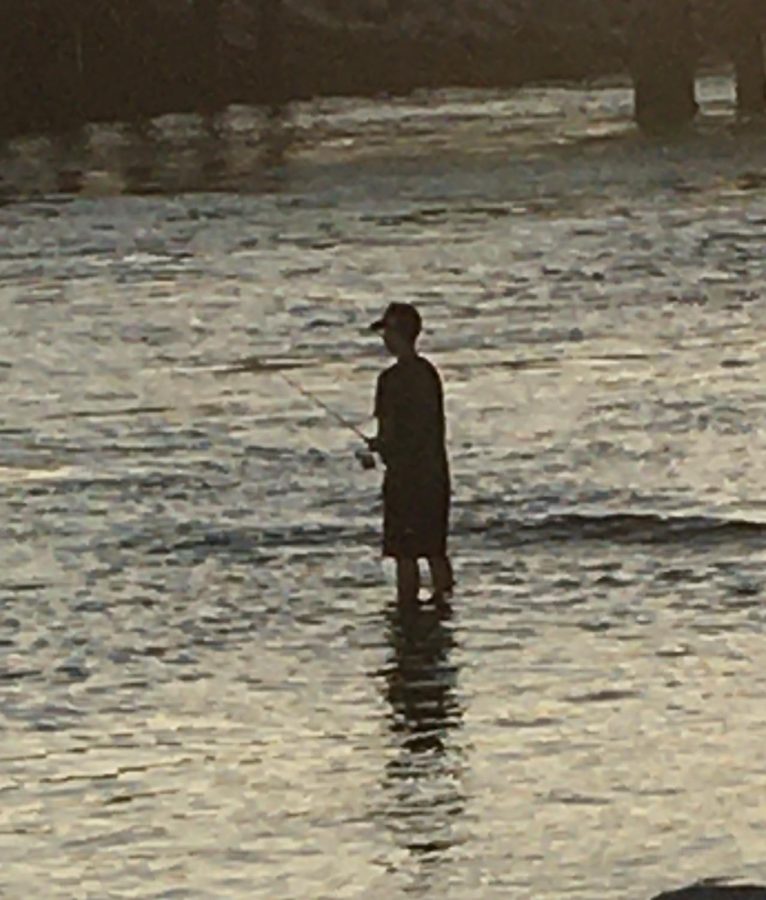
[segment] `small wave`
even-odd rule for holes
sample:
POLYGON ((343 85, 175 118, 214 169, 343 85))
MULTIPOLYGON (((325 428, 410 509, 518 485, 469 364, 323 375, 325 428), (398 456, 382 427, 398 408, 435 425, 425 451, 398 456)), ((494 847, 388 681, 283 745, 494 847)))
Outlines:
POLYGON ((0 468, 0 484, 30 483, 26 490, 30 495, 48 494, 52 496, 77 494, 93 490, 105 489, 112 490, 117 489, 139 491, 162 491, 182 487, 197 491, 217 490, 220 486, 200 476, 183 472, 137 471, 126 473, 109 472, 95 473, 83 467, 65 466, 53 469, 0 468))
POLYGON ((296 526, 259 528, 207 528, 202 523, 189 527, 183 527, 170 534, 150 531, 133 535, 122 540, 119 545, 123 550, 144 552, 150 555, 191 557, 198 561, 210 557, 222 556, 244 558, 253 564, 266 565, 276 561, 281 554, 274 552, 280 550, 289 554, 304 552, 309 549, 315 554, 321 552, 332 553, 337 547, 355 544, 371 544, 378 536, 370 529, 358 529, 335 526, 315 527, 296 526))
POLYGON ((637 699, 641 697, 641 693, 637 691, 626 689, 622 690, 618 689, 605 689, 598 691, 590 692, 583 694, 570 695, 565 698, 569 702, 577 704, 592 703, 612 703, 630 699, 637 699))
POLYGON ((534 521, 521 521, 496 517, 484 523, 466 524, 460 529, 466 534, 481 534, 492 544, 524 545, 528 544, 582 541, 602 541, 622 543, 659 544, 716 543, 739 541, 766 540, 766 523, 747 520, 697 516, 664 516, 656 514, 615 513, 598 515, 571 513, 545 517, 534 521))
MULTIPOLYGON (((738 542, 766 542, 766 523, 699 516, 664 517, 659 515, 615 513, 604 515, 568 514, 544 517, 537 520, 498 518, 482 523, 457 521, 450 536, 456 548, 477 543, 494 548, 581 542, 587 541, 663 545, 738 542)), ((207 527, 203 522, 180 527, 174 534, 139 533, 122 540, 121 547, 134 550, 144 547, 151 554, 189 554, 203 556, 225 554, 256 555, 261 563, 271 563, 279 554, 274 551, 298 552, 309 549, 315 552, 353 546, 367 546, 374 550, 379 543, 379 529, 368 524, 309 524, 243 528, 207 527)))
POLYGON ((66 466, 48 469, 38 468, 38 469, 15 467, 0 466, 0 483, 51 481, 68 478, 74 470, 71 466, 66 466))

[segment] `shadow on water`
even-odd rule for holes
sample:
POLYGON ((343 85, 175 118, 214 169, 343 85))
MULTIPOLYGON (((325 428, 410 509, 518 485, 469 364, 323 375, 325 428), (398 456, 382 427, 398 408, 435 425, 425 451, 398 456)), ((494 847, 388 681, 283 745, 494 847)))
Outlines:
POLYGON ((456 692, 458 668, 451 658, 455 643, 451 611, 422 608, 404 611, 394 604, 386 613, 390 658, 383 671, 385 696, 390 706, 388 721, 394 755, 385 767, 386 822, 400 844, 408 850, 413 858, 425 865, 434 864, 458 842, 457 826, 466 806, 461 786, 461 750, 451 733, 458 732, 462 724, 462 711, 456 692))

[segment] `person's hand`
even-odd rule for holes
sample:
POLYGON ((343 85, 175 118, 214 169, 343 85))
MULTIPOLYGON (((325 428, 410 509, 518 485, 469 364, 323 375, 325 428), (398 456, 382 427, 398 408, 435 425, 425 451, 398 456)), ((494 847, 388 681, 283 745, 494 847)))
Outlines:
MULTIPOLYGON (((359 448, 355 452, 355 456, 364 470, 376 469, 376 462, 375 457, 371 451, 359 448)), ((369 442, 365 437, 365 443, 369 442)))

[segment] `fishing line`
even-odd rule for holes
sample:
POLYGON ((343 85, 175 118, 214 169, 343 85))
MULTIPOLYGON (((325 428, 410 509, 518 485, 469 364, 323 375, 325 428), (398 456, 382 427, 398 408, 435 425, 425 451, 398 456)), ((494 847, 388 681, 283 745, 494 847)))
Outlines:
MULTIPOLYGON (((345 429, 349 431, 362 440, 366 448, 370 447, 371 439, 362 432, 360 428, 350 422, 336 410, 311 391, 285 373, 283 369, 267 365, 256 359, 248 359, 233 367, 227 368, 226 373, 249 373, 256 371, 272 374, 281 378, 287 385, 310 401, 314 405, 320 408, 345 429)), ((356 455, 364 469, 370 469, 375 467, 375 458, 368 450, 357 450, 356 455)))
POLYGON ((275 373, 295 390, 321 408, 345 428, 352 432, 366 443, 369 440, 358 427, 347 421, 344 417, 318 397, 288 376, 281 370, 275 373))

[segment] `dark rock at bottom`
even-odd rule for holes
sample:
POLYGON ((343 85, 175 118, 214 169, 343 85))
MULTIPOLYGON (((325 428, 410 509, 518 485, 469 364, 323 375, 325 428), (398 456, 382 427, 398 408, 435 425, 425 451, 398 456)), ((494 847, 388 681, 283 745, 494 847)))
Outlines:
POLYGON ((704 881, 684 888, 670 891, 659 894, 652 900, 766 900, 766 887, 751 885, 729 885, 711 881, 704 881))

